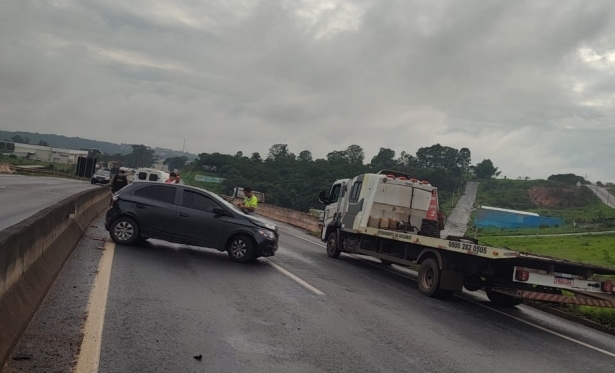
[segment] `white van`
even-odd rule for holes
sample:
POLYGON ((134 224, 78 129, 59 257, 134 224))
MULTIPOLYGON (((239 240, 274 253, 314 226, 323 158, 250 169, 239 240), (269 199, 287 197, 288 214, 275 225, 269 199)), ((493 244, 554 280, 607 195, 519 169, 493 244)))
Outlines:
POLYGON ((149 168, 140 168, 135 171, 133 178, 133 182, 143 182, 141 181, 159 182, 164 183, 169 179, 170 175, 169 173, 160 170, 149 168))

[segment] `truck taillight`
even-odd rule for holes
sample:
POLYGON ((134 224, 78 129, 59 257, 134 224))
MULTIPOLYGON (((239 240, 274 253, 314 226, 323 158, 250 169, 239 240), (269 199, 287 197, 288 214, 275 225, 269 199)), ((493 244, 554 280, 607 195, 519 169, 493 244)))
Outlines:
POLYGON ((517 281, 521 281, 524 282, 529 280, 529 272, 524 270, 517 270, 515 273, 515 278, 517 281))
POLYGON ((606 281, 601 283, 601 290, 604 292, 611 293, 613 290, 613 283, 610 281, 606 281))

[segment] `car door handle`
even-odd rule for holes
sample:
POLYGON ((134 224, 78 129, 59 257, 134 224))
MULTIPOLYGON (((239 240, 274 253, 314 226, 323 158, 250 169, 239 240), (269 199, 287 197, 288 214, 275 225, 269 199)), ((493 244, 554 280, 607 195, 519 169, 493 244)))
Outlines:
POLYGON ((186 213, 180 213, 179 215, 182 217, 188 217, 190 216, 186 213))
POLYGON ((136 204, 136 208, 141 209, 145 209, 146 207, 145 205, 141 204, 136 204))

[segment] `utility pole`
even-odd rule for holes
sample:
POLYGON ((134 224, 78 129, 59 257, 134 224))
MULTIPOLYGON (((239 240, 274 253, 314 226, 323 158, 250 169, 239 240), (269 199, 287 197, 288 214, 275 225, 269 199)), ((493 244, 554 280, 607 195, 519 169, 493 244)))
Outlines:
POLYGON ((183 142, 182 152, 185 152, 185 140, 186 142, 185 136, 183 142))

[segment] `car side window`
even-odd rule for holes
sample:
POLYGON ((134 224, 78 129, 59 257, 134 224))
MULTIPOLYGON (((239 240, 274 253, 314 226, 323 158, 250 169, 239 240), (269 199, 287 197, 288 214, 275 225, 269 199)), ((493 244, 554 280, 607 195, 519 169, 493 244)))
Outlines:
POLYGON ((170 204, 175 204, 175 195, 176 191, 175 188, 159 185, 161 186, 149 186, 136 190, 134 195, 137 196, 170 204))
POLYGON ((219 204, 208 197, 199 193, 187 190, 184 190, 183 195, 183 201, 182 206, 188 208, 213 213, 213 209, 222 207, 219 204))

